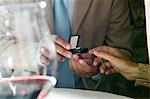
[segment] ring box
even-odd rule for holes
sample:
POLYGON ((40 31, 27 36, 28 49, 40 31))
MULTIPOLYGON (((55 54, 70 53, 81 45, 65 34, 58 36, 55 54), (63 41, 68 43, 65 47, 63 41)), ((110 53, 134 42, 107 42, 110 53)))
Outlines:
POLYGON ((78 35, 72 35, 71 37, 70 35, 69 41, 71 45, 71 50, 69 50, 73 53, 71 54, 75 54, 79 55, 85 53, 89 52, 88 51, 88 48, 84 48, 78 47, 79 40, 80 36, 78 35))

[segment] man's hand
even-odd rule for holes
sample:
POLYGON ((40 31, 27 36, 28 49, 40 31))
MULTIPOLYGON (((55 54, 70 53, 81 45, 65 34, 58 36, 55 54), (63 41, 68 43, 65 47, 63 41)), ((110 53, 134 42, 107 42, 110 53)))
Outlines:
MULTIPOLYGON (((59 61, 63 61, 65 57, 66 58, 70 58, 69 59, 72 57, 72 53, 69 51, 71 48, 70 44, 62 38, 58 36, 54 35, 52 35, 52 38, 55 44, 57 55, 57 60, 59 61)), ((42 48, 40 52, 41 53, 40 58, 41 62, 44 64, 48 64, 49 60, 50 56, 51 58, 50 51, 48 49, 44 48, 42 48)))
POLYGON ((53 37, 55 38, 54 41, 56 47, 57 57, 58 60, 61 61, 66 57, 67 58, 71 58, 72 56, 72 54, 69 50, 71 49, 71 45, 66 41, 62 38, 58 36, 53 37))
POLYGON ((96 66, 92 66, 93 61, 93 57, 87 53, 85 54, 80 55, 82 56, 74 55, 73 56, 70 60, 69 62, 70 64, 71 69, 78 75, 81 76, 85 77, 89 77, 97 74, 98 73, 99 73, 98 67, 96 66))
MULTIPOLYGON (((70 44, 67 42, 62 38, 58 36, 53 35, 53 40, 55 44, 57 53, 57 58, 60 62, 61 61, 66 57, 67 58, 69 58, 70 68, 77 74, 81 76, 89 77, 90 76, 97 74, 99 71, 97 66, 92 66, 93 61, 93 57, 87 53, 80 56, 76 55, 71 55, 73 54, 69 51, 71 48, 70 44)), ((47 64, 48 64, 48 61, 50 57, 50 52, 47 50, 49 49, 43 48, 41 51, 40 59, 42 63, 47 64)))

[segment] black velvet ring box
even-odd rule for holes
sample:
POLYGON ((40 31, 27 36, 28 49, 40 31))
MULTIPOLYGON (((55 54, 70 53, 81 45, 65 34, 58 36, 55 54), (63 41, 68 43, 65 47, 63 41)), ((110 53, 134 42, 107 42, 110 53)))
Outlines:
POLYGON ((89 52, 88 51, 88 48, 84 48, 78 47, 79 40, 80 36, 78 35, 72 35, 71 37, 70 35, 69 41, 71 45, 71 50, 69 50, 73 53, 71 54, 75 54, 79 55, 85 53, 89 52))

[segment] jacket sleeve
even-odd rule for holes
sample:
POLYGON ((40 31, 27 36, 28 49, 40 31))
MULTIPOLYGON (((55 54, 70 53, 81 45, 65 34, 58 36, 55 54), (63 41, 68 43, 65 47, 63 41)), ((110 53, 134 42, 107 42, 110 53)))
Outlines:
POLYGON ((136 78, 135 85, 136 86, 142 86, 149 87, 150 89, 150 65, 146 64, 142 64, 140 63, 138 64, 139 68, 138 66, 140 72, 139 76, 140 76, 137 80, 136 78))
MULTIPOLYGON (((129 11, 128 0, 113 0, 111 7, 111 8, 109 16, 109 20, 107 32, 105 37, 104 44, 106 44, 106 45, 118 48, 122 53, 123 55, 128 57, 131 56, 132 52, 132 33, 130 24, 129 15, 129 11)), ((96 90, 99 85, 101 85, 101 83, 104 77, 104 75, 99 75, 101 76, 99 80, 97 81, 96 79, 96 81, 90 78, 84 78, 83 81, 85 85, 86 88, 88 89, 92 89, 96 90)), ((111 85, 110 87, 112 87, 111 85)))
POLYGON ((106 45, 114 47, 119 48, 123 55, 128 56, 128 57, 131 56, 132 50, 132 38, 133 34, 131 30, 130 22, 129 17, 129 11, 128 0, 114 0, 112 6, 110 14, 110 18, 109 22, 108 31, 106 35, 105 41, 106 45))

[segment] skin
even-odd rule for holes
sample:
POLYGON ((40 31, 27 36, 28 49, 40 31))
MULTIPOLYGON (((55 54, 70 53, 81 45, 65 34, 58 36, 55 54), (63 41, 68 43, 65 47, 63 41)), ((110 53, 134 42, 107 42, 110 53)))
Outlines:
MULTIPOLYGON (((135 63, 129 60, 121 54, 121 52, 116 48, 114 48, 106 46, 100 46, 90 50, 89 53, 85 53, 81 55, 71 55, 73 54, 69 51, 71 47, 70 44, 60 37, 58 35, 55 40, 54 40, 56 48, 57 54, 57 59, 58 61, 62 61, 65 59, 63 58, 68 58, 69 60, 70 67, 74 73, 80 76, 87 77, 89 77, 98 74, 100 70, 100 72, 106 74, 106 75, 117 72, 122 74, 126 79, 130 80, 134 80, 138 78, 139 76, 139 72, 137 63, 135 63)), ((44 48, 41 51, 42 55, 40 56, 42 63, 47 64, 48 64, 48 59, 50 58, 50 54, 48 50, 44 48)))
MULTIPOLYGON (((99 73, 98 66, 97 64, 97 66, 93 66, 93 59, 92 55, 91 55, 88 53, 83 54, 79 56, 80 55, 72 55, 72 54, 69 50, 71 49, 71 45, 66 41, 62 38, 58 36, 54 39, 55 47, 56 45, 57 59, 58 61, 62 61, 66 58, 70 59, 69 60, 70 67, 74 73, 80 76, 89 77, 98 73, 99 73)), ((48 64, 48 59, 50 58, 50 54, 48 50, 47 49, 43 49, 42 51, 41 49, 41 52, 42 56, 41 54, 40 58, 42 62, 42 63, 47 64, 48 64)))
POLYGON ((93 61, 92 56, 91 56, 87 53, 83 54, 81 56, 75 55, 72 55, 74 56, 70 59, 69 63, 70 63, 71 70, 72 69, 77 75, 85 77, 89 77, 97 74, 98 72, 99 74, 98 67, 99 66, 94 66, 92 65, 93 61))
POLYGON ((123 75, 126 79, 130 80, 134 80, 140 77, 140 74, 138 68, 138 64, 131 61, 122 55, 118 49, 116 48, 114 48, 106 46, 101 46, 95 49, 92 49, 90 53, 91 53, 97 57, 101 59, 104 59, 108 61, 109 62, 104 63, 99 69, 102 73, 107 74, 107 75, 112 73, 117 72, 123 75))

